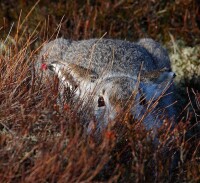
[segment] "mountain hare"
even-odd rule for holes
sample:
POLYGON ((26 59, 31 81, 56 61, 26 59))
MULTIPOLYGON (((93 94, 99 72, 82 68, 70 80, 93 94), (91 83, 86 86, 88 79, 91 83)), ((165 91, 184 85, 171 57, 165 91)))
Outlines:
POLYGON ((158 43, 150 39, 142 39, 136 43, 132 43, 127 41, 108 39, 93 39, 78 41, 72 41, 60 38, 47 43, 42 49, 39 55, 39 64, 46 64, 48 69, 47 75, 56 74, 63 85, 75 91, 75 97, 84 102, 90 101, 90 105, 94 108, 94 112, 97 122, 97 128, 101 130, 107 126, 109 121, 113 120, 124 111, 129 110, 135 120, 142 121, 147 130, 159 127, 162 123, 164 118, 175 118, 176 112, 173 106, 174 101, 173 92, 174 90, 172 81, 175 75, 171 70, 169 57, 165 49, 158 43))

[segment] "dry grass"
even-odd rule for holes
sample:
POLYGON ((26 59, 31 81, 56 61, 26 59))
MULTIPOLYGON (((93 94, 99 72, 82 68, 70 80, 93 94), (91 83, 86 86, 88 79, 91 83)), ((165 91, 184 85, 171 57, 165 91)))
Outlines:
MULTIPOLYGON (((3 45, 2 53, 0 56, 0 128, 0 178, 1 182, 111 182, 200 182, 200 158, 199 127, 200 93, 197 91, 188 92, 189 98, 189 103, 181 115, 180 122, 176 125, 174 129, 171 129, 170 121, 166 121, 159 130, 156 140, 159 141, 159 145, 155 145, 155 139, 150 132, 146 131, 141 123, 131 123, 135 120, 123 121, 116 121, 115 125, 100 134, 101 138, 97 140, 94 134, 86 135, 83 124, 84 119, 73 105, 69 103, 65 103, 63 108, 57 105, 58 90, 57 83, 57 78, 53 84, 49 81, 42 82, 42 77, 35 74, 33 65, 39 49, 42 44, 50 35, 49 31, 50 27, 46 26, 39 32, 37 28, 27 34, 26 29, 22 25, 23 21, 19 20, 16 32, 11 35, 3 45), (35 39, 41 36, 40 40, 35 39), (187 110, 190 106, 191 110, 187 110)), ((80 20, 80 24, 76 24, 77 34, 80 34, 81 24, 85 32, 85 37, 92 35, 88 29, 84 29, 86 21, 80 20)), ((91 31, 96 36, 103 32, 95 32, 100 27, 95 27, 95 22, 91 31)), ((88 6, 90 12, 96 11, 94 7, 88 6)), ((74 10, 74 14, 76 11, 76 3, 72 3, 74 10)), ((102 12, 103 15, 108 16, 106 12, 102 12)), ((110 31, 114 30, 115 26, 113 25, 110 31)), ((55 32, 55 29, 51 29, 50 32, 55 32)), ((75 33, 73 37, 79 38, 75 33)), ((64 34, 61 29, 60 34, 64 34)), ((116 9, 120 7, 116 5, 116 9)))
MULTIPOLYGON (((33 31, 38 22, 43 22, 40 26, 41 29, 40 34, 40 38, 44 40, 50 37, 64 15, 60 32, 60 35, 74 40, 79 39, 84 39, 94 37, 100 37, 107 31, 107 37, 126 39, 134 41, 141 37, 148 36, 153 38, 153 39, 166 42, 170 40, 169 31, 177 39, 184 39, 189 45, 193 45, 199 43, 200 27, 200 5, 199 0, 177 0, 175 1, 159 0, 142 1, 144 0, 131 1, 123 0, 119 1, 115 0, 109 1, 111 0, 73 0, 65 1, 61 0, 57 1, 45 0, 46 1, 40 0, 38 4, 34 8, 29 17, 24 24, 24 28, 26 28, 27 32, 33 31)), ((7 0, 1 2, 0 23, 0 30, 2 28, 1 34, 7 35, 7 31, 12 23, 17 21, 21 15, 21 20, 25 19, 29 13, 31 8, 39 1, 37 0, 32 1, 22 0, 7 0)))

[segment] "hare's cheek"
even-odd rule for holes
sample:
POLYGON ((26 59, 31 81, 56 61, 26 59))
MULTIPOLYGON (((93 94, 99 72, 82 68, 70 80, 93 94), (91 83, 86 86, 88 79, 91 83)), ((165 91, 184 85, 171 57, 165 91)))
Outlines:
POLYGON ((106 107, 97 107, 95 110, 94 115, 95 113, 95 117, 97 121, 102 123, 103 122, 104 124, 105 119, 109 118, 108 117, 108 115, 106 118, 107 110, 106 112, 106 107))
POLYGON ((116 105, 114 109, 115 109, 115 113, 120 114, 123 110, 123 109, 120 105, 116 105))

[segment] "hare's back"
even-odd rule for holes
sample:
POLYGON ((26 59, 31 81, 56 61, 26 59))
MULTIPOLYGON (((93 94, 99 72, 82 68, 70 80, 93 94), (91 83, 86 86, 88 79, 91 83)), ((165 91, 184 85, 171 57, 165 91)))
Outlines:
POLYGON ((106 71, 113 72, 124 72, 131 75, 136 75, 140 70, 142 62, 143 64, 143 70, 151 71, 156 69, 156 65, 150 54, 146 50, 146 49, 137 44, 126 41, 119 40, 105 39, 91 39, 87 40, 77 41, 72 41, 68 48, 65 52, 62 59, 68 63, 73 63, 79 65, 83 67, 92 69, 99 74, 106 71))

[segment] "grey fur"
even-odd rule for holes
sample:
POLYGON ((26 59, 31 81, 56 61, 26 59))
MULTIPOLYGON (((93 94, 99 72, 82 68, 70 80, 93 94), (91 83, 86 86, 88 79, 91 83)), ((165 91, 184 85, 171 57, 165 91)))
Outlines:
MULTIPOLYGON (((116 100, 115 104, 121 101, 124 103, 129 99, 134 90, 138 93, 135 98, 135 102, 130 110, 139 121, 140 117, 138 116, 146 113, 146 107, 138 103, 141 96, 140 91, 144 93, 148 98, 155 97, 152 92, 148 92, 150 88, 156 84, 152 89, 156 91, 160 90, 164 90, 164 88, 159 88, 160 84, 156 82, 159 77, 163 78, 163 82, 166 82, 166 93, 174 92, 174 85, 170 86, 172 78, 170 74, 171 72, 166 71, 168 78, 161 77, 163 72, 157 74, 157 78, 151 79, 155 76, 150 76, 145 80, 146 73, 150 74, 163 69, 171 70, 169 57, 166 50, 158 43, 150 39, 142 39, 135 43, 127 41, 108 39, 93 39, 78 41, 71 41, 60 38, 50 42, 43 47, 39 55, 36 67, 38 68, 42 61, 56 68, 54 71, 58 74, 60 79, 64 81, 67 80, 67 84, 71 82, 67 78, 62 76, 63 70, 68 73, 68 75, 72 76, 73 80, 79 84, 79 91, 80 98, 87 100, 91 93, 93 93, 93 104, 96 105, 99 95, 104 96, 105 98, 106 107, 100 108, 94 106, 97 117, 101 112, 108 117, 108 119, 104 119, 98 123, 99 128, 106 126, 110 119, 114 118, 116 111, 114 111, 114 107, 111 102, 114 94, 116 100), (139 72, 141 75, 141 82, 138 89, 137 86, 139 72), (77 67, 82 71, 85 70, 85 74, 76 73, 77 67), (91 75, 87 73, 92 73, 93 80, 87 80, 91 75)), ((163 120, 157 119, 161 113, 154 114, 155 110, 162 109, 174 102, 172 94, 165 97, 161 97, 157 106, 151 113, 147 114, 144 120, 144 123, 147 129, 149 129, 160 126, 163 120), (156 125, 156 120, 159 124, 156 125)), ((176 115, 176 112, 173 106, 166 109, 165 117, 169 118, 176 115)), ((157 100, 160 94, 154 99, 157 100)))
POLYGON ((143 47, 139 44, 133 43, 127 41, 107 39, 93 39, 78 41, 71 41, 60 38, 47 44, 42 50, 39 56, 39 59, 48 53, 48 63, 57 60, 63 60, 69 63, 76 63, 81 66, 92 69, 97 73, 100 74, 106 69, 109 64, 113 63, 113 65, 108 72, 120 72, 125 73, 132 75, 137 75, 140 68, 143 61, 143 70, 147 71, 151 71, 157 69, 161 69, 164 67, 170 67, 170 63, 156 65, 154 59, 153 61, 152 56, 147 49, 143 47))
POLYGON ((143 38, 138 41, 138 44, 146 49, 147 51, 152 57, 157 68, 163 68, 165 67, 171 69, 170 60, 166 49, 163 48, 159 43, 154 41, 154 40, 147 38, 143 38))

